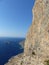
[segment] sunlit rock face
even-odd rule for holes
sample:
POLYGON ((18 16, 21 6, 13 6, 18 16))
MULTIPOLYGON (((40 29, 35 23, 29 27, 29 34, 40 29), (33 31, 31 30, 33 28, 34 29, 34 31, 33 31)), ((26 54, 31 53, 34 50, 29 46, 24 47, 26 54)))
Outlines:
POLYGON ((49 59, 49 0, 35 0, 35 2, 34 6, 32 10, 34 18, 33 16, 32 26, 31 24, 30 28, 29 31, 28 31, 25 43, 24 54, 21 54, 21 58, 20 55, 15 57, 14 56, 14 60, 13 58, 5 65, 45 65, 44 62, 46 59, 49 59), (17 57, 18 57, 18 58, 17 59, 17 57))
POLYGON ((31 11, 33 11, 33 15, 34 15, 32 24, 27 35, 26 41, 25 44, 25 54, 27 55, 31 55, 34 50, 35 52, 35 54, 41 56, 46 56, 44 57, 49 56, 49 0, 36 0, 34 6, 33 10, 31 11))

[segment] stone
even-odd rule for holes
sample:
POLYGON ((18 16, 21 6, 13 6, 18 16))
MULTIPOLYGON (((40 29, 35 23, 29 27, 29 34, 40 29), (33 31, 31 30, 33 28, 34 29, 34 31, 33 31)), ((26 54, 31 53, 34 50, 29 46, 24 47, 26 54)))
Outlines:
POLYGON ((35 50, 37 55, 39 55, 39 53, 42 57, 44 53, 45 57, 48 55, 49 55, 49 54, 46 53, 49 51, 49 1, 47 0, 36 0, 33 10, 34 18, 33 16, 33 21, 28 33, 27 36, 25 44, 25 54, 27 55, 31 54, 29 52, 33 50, 35 50), (32 50, 29 50, 29 48, 32 48, 32 50), (47 7, 46 5, 47 3, 47 7))

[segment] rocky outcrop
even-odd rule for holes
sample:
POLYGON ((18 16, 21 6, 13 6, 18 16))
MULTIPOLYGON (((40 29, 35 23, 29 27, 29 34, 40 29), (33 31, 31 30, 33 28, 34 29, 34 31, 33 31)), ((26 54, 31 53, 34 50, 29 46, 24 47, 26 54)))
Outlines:
POLYGON ((25 43, 25 53, 26 55, 32 54, 33 49, 37 55, 40 55, 43 56, 44 55, 45 57, 48 55, 49 56, 48 51, 49 51, 49 0, 36 0, 34 8, 33 7, 34 19, 33 19, 33 24, 31 26, 27 36, 26 43, 25 43), (31 49, 32 48, 32 49, 31 49), (31 51, 31 52, 30 51, 31 51), (30 52, 30 53, 29 53, 30 52), (47 54, 46 53, 47 53, 47 54))
MULTIPOLYGON (((21 54, 21 59, 19 54, 19 58, 18 59, 16 58, 16 63, 14 63, 15 61, 14 59, 15 59, 15 56, 14 59, 12 59, 10 62, 7 63, 6 65, 45 65, 44 61, 46 60, 49 59, 49 0, 35 0, 35 4, 34 4, 34 7, 32 11, 33 11, 33 15, 35 16, 33 17, 33 21, 31 26, 27 34, 26 41, 25 41, 25 49, 24 49, 24 54, 21 54), (11 61, 13 60, 14 62, 11 61), (10 64, 10 63, 12 63, 10 64)), ((18 56, 17 56, 18 57, 18 56)))
POLYGON ((25 44, 24 46, 25 42, 25 40, 24 40, 19 43, 21 46, 21 48, 24 48, 25 44))

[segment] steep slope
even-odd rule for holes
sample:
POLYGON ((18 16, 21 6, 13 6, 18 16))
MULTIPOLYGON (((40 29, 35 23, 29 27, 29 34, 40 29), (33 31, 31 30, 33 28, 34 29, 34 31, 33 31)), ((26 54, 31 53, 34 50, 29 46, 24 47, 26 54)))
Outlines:
POLYGON ((49 55, 47 52, 49 51, 49 0, 36 0, 34 8, 33 7, 34 19, 33 19, 33 22, 30 28, 28 34, 27 34, 26 42, 25 42, 25 54, 27 54, 27 55, 32 54, 33 49, 37 55, 39 54, 39 55, 42 55, 44 53, 45 56, 48 54, 49 55), (29 53, 30 52, 30 53, 29 53), (47 53, 47 54, 46 53, 47 53))
POLYGON ((20 58, 20 55, 16 56, 16 57, 14 57, 14 59, 13 58, 6 65, 44 65, 45 62, 44 61, 49 59, 49 0, 35 0, 35 4, 34 4, 34 7, 32 11, 33 11, 33 14, 34 14, 34 18, 33 18, 33 21, 32 24, 27 34, 26 41, 25 41, 25 49, 24 49, 24 54, 21 54, 21 58, 20 58), (18 59, 16 57, 19 57, 18 59), (15 58, 16 58, 16 59, 15 58), (15 60, 14 60, 15 59, 15 60))

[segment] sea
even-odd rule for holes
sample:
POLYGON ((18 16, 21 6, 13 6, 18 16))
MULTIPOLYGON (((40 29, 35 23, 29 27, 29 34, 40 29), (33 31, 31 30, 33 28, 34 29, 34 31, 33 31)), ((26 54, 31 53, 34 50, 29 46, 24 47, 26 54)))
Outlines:
POLYGON ((22 45, 21 47, 20 42, 24 41, 26 39, 24 38, 19 38, 7 37, 0 37, 0 65, 3 65, 8 62, 9 59, 14 56, 24 52, 24 48, 22 48, 22 45))

